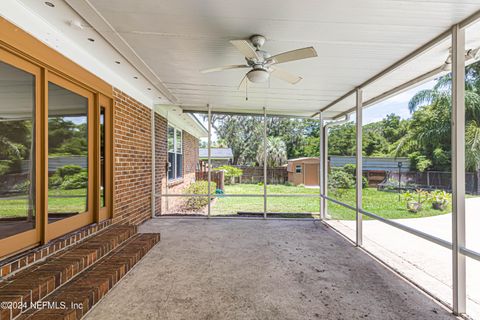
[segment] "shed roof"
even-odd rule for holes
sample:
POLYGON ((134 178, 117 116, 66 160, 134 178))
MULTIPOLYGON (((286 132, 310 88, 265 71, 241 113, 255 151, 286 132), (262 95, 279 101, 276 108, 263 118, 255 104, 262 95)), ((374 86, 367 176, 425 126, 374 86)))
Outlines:
MULTIPOLYGON (((211 148, 211 158, 214 159, 233 159, 233 153, 231 148, 211 148)), ((208 158, 208 149, 206 148, 200 148, 199 151, 199 158, 204 159, 208 158)))

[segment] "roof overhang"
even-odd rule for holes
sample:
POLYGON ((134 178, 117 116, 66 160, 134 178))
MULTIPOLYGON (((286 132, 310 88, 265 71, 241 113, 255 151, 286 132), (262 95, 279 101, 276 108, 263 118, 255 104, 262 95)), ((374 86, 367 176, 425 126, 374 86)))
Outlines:
POLYGON ((189 133, 197 138, 204 138, 208 137, 208 131, 199 120, 196 116, 190 113, 185 113, 180 107, 172 105, 155 105, 154 110, 159 114, 165 118, 169 124, 189 133))
MULTIPOLYGON (((362 88, 366 107, 442 74, 442 65, 449 55, 451 26, 457 24, 466 29, 467 49, 479 47, 480 33, 477 24, 480 3, 464 0, 424 1, 345 0, 329 1, 285 0, 280 7, 274 0, 263 1, 247 0, 239 2, 182 0, 170 2, 160 2, 153 0, 91 0, 85 1, 65 0, 71 7, 58 3, 55 11, 36 0, 7 0, 29 10, 32 17, 20 18, 23 29, 35 15, 47 21, 49 28, 77 45, 76 50, 61 48, 77 62, 88 65, 86 69, 108 76, 108 69, 114 69, 105 48, 96 49, 106 44, 130 66, 118 74, 132 73, 127 77, 113 77, 115 83, 131 89, 128 94, 148 96, 156 103, 170 104, 188 111, 205 111, 208 103, 214 112, 262 114, 264 106, 269 114, 308 117, 323 109, 324 119, 334 119, 353 111, 356 88, 362 88), (283 68, 304 77, 298 85, 291 85, 272 79, 268 84, 250 86, 247 93, 237 88, 245 70, 233 70, 205 75, 200 73, 200 69, 222 65, 243 63, 243 58, 227 41, 234 39, 244 39, 255 33, 260 33, 268 37, 264 49, 274 54, 306 46, 316 47, 319 57, 285 64, 283 68), (81 31, 66 27, 66 19, 74 19, 75 15, 87 26, 81 31), (100 36, 93 47, 78 48, 92 31, 100 36), (142 81, 154 89, 150 91, 137 86, 132 78, 133 72, 139 74, 142 81), (97 68, 91 63, 92 59, 99 62, 97 68)), ((1 9, 14 18, 16 12, 6 5, 1 9)), ((30 26, 31 32, 36 32, 35 26, 30 26)))

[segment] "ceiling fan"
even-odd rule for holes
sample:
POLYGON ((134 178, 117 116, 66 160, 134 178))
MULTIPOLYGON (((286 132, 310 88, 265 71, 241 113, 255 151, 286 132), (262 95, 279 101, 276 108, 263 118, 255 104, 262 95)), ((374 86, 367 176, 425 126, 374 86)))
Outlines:
POLYGON ((261 35, 253 35, 247 40, 231 40, 230 43, 234 46, 245 56, 246 64, 236 65, 230 65, 219 67, 201 70, 200 73, 208 73, 222 71, 232 69, 239 69, 248 68, 250 69, 243 78, 240 84, 239 88, 246 87, 248 82, 259 83, 266 82, 272 76, 292 84, 296 84, 302 80, 302 77, 295 75, 276 66, 279 64, 308 58, 317 57, 317 51, 312 47, 308 47, 294 50, 271 56, 268 52, 261 49, 267 39, 261 35))

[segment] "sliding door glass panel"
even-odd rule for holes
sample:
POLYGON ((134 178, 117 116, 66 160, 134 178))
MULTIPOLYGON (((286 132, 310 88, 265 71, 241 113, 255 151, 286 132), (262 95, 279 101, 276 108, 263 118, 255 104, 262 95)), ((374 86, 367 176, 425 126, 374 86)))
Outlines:
POLYGON ((87 123, 88 109, 88 99, 53 83, 48 83, 48 172, 49 177, 48 204, 48 213, 49 223, 87 211, 88 162, 88 127, 87 123))
POLYGON ((35 228, 35 139, 34 135, 35 129, 35 76, 0 61, 0 239, 5 238, 35 228))

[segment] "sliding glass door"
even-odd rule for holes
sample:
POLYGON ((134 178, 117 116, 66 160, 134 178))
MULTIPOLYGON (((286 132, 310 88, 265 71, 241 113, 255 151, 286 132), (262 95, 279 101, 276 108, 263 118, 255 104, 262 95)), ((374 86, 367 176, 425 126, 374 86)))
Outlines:
POLYGON ((0 258, 17 253, 22 250, 45 243, 89 224, 110 218, 112 205, 112 98, 70 77, 62 77, 61 73, 0 48, 0 258))
POLYGON ((38 108, 39 102, 39 95, 40 68, 35 66, 8 53, 0 51, 0 257, 10 251, 16 251, 23 247, 33 246, 40 241, 37 191, 39 184, 37 165, 39 158, 39 143, 40 133, 38 108))
POLYGON ((47 125, 48 139, 48 236, 53 238, 87 224, 93 222, 93 195, 88 192, 93 190, 94 170, 93 158, 94 148, 93 130, 94 116, 93 103, 94 97, 92 93, 80 87, 53 74, 48 75, 48 121, 47 125))

